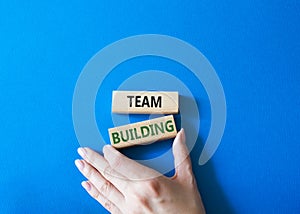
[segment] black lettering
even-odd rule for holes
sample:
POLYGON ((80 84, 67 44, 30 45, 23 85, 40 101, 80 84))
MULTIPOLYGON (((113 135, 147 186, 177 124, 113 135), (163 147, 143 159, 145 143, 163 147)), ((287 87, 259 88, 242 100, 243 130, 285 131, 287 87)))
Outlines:
POLYGON ((129 97, 129 107, 132 107, 132 98, 134 98, 134 96, 127 96, 128 99, 129 97))
POLYGON ((136 96, 135 99, 135 107, 143 107, 140 105, 141 99, 140 101, 141 96, 136 96))
POLYGON ((162 97, 160 96, 157 97, 157 100, 155 100, 155 96, 151 96, 151 107, 156 107, 157 109, 157 107, 161 108, 162 104, 162 97))
POLYGON ((145 107, 145 104, 148 108, 149 106, 150 108, 149 103, 147 96, 145 96, 142 103, 142 107, 145 107))

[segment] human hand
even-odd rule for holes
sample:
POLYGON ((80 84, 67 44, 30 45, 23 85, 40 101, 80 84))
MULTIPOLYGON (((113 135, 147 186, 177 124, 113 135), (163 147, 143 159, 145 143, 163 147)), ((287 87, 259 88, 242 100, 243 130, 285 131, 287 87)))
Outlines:
POLYGON ((171 178, 166 177, 154 170, 140 164, 135 161, 128 158, 109 145, 103 147, 103 156, 88 148, 79 148, 78 151, 83 160, 76 160, 75 163, 80 172, 89 180, 82 182, 82 185, 89 194, 110 212, 114 214, 143 213, 154 213, 158 214, 163 213, 182 214, 187 213, 192 214, 194 213, 201 214, 205 212, 193 173, 190 158, 186 147, 184 130, 182 129, 177 135, 173 144, 173 151, 175 166, 175 175, 171 178))

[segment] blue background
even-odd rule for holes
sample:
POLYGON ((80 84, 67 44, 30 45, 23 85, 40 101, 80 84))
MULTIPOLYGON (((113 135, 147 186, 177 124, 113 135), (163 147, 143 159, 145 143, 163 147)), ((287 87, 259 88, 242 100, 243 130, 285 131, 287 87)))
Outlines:
MULTIPOLYGON (((180 38, 194 45, 209 59, 222 81, 227 101, 227 124, 221 144, 212 159, 205 166, 198 166, 197 162, 201 146, 196 147, 191 153, 198 184, 208 213, 300 213, 300 185, 299 154, 300 60, 299 56, 300 46, 299 34, 300 6, 299 1, 266 1, 262 0, 232 1, 140 1, 54 1, 11 1, 0 1, 0 140, 0 213, 105 213, 104 209, 88 196, 79 184, 83 179, 72 162, 77 158, 76 149, 79 145, 73 129, 72 118, 72 96, 76 81, 84 65, 97 51, 116 40, 133 35, 148 33, 166 34, 180 38)), ((207 128, 209 124, 204 123, 203 128, 207 128)), ((192 87, 198 87, 191 81, 192 87)))

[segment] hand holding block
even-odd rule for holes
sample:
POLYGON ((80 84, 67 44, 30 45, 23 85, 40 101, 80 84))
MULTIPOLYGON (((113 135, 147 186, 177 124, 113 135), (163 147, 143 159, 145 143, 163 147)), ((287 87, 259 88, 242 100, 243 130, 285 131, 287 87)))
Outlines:
POLYGON ((113 147, 120 148, 136 145, 147 144, 162 140, 163 140, 175 137, 177 133, 176 126, 174 120, 173 115, 168 115, 170 116, 166 116, 149 120, 117 127, 108 129, 109 133, 110 141, 113 147))
POLYGON ((179 103, 179 99, 178 92, 153 91, 149 92, 150 91, 113 91, 112 104, 112 113, 123 113, 128 114, 126 113, 143 114, 173 114, 178 113, 179 103))

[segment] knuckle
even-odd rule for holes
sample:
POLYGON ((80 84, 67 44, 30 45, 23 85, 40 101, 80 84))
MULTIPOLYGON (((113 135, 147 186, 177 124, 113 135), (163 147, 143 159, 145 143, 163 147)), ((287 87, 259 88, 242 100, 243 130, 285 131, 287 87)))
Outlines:
POLYGON ((149 205, 149 203, 147 197, 141 196, 140 196, 137 198, 140 205, 142 205, 142 207, 146 207, 144 206, 148 207, 149 205))
POLYGON ((93 197, 93 198, 103 205, 103 207, 109 211, 111 213, 119 213, 118 209, 113 205, 111 201, 110 201, 99 192, 97 191, 90 195, 93 197))
POLYGON ((111 211, 112 207, 112 203, 110 201, 106 201, 104 202, 104 206, 107 210, 111 211))
POLYGON ((105 176, 109 176, 112 175, 113 170, 111 166, 109 165, 107 165, 104 169, 102 173, 104 177, 105 176))
POLYGON ((91 193, 91 195, 94 199, 99 200, 101 197, 100 193, 98 191, 94 191, 96 192, 91 193))
POLYGON ((131 212, 131 213, 135 214, 133 213, 153 213, 150 205, 151 201, 150 202, 151 198, 146 196, 147 195, 136 195, 135 200, 136 206, 135 204, 136 208, 136 209, 131 212))
POLYGON ((193 175, 193 172, 192 165, 188 165, 186 169, 187 174, 191 176, 193 175))
POLYGON ((85 177, 89 178, 93 177, 95 172, 94 173, 94 169, 90 167, 86 167, 85 173, 85 177))
POLYGON ((114 214, 118 214, 120 213, 118 209, 116 207, 111 201, 107 200, 105 200, 103 204, 102 204, 104 208, 110 212, 110 213, 114 214))
POLYGON ((196 180, 194 176, 191 176, 189 180, 189 184, 193 187, 197 186, 196 180))
POLYGON ((192 174, 191 176, 186 177, 184 181, 184 183, 185 183, 187 187, 194 189, 196 186, 197 188, 197 183, 195 178, 192 174))
POLYGON ((111 191, 110 191, 112 187, 110 182, 106 181, 102 184, 102 185, 99 190, 101 193, 107 197, 109 197, 109 195, 111 191))
POLYGON ((158 197, 160 194, 161 190, 161 186, 160 182, 156 179, 150 179, 152 180, 148 180, 146 183, 146 187, 148 191, 149 194, 154 197, 158 197))

